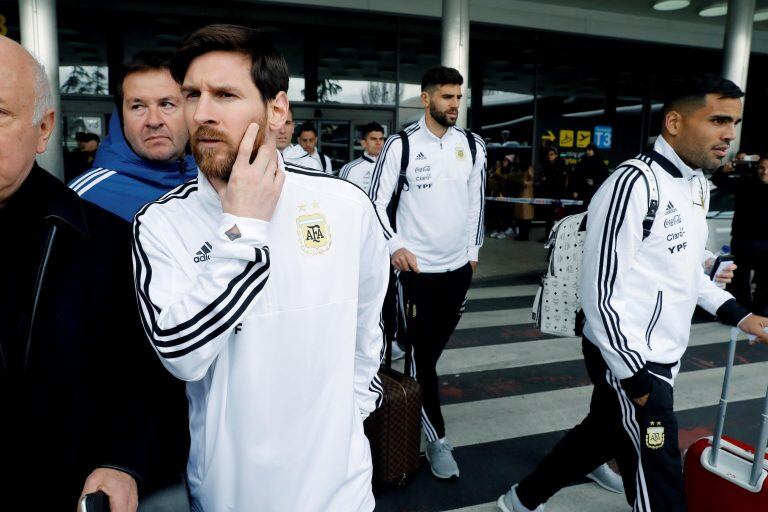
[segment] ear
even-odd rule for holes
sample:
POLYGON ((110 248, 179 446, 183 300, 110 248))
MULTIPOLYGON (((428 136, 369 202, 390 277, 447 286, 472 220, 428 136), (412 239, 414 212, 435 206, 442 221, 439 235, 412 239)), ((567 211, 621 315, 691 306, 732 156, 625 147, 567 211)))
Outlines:
POLYGON ((421 100, 424 108, 428 108, 430 99, 429 94, 427 91, 422 91, 421 94, 421 100))
POLYGON ((40 122, 37 126, 39 133, 37 142, 36 151, 39 154, 44 153, 47 147, 50 138, 55 127, 55 114, 54 110, 48 110, 43 116, 40 122))
POLYGON ((287 95, 284 91, 280 91, 274 99, 270 100, 267 104, 267 120, 270 133, 271 132, 277 132, 284 126, 288 116, 289 108, 289 103, 287 95))
POLYGON ((664 122, 664 128, 666 132, 673 136, 679 135, 681 129, 683 118, 682 114, 675 110, 671 110, 665 115, 664 122))

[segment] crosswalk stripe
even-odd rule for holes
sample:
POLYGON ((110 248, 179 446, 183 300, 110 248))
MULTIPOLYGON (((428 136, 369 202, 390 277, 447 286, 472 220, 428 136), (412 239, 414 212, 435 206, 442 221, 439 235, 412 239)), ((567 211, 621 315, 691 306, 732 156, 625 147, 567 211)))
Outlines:
MULTIPOLYGON (((449 343, 438 363, 438 374, 442 375, 518 367, 582 359, 581 338, 570 337, 475 347, 451 349, 449 343)), ((729 337, 730 327, 713 322, 692 326, 689 347, 726 342, 729 337)))
MULTIPOLYGON (((447 405, 442 408, 451 441, 455 447, 570 429, 581 421, 587 413, 592 385, 552 391, 447 405)), ((675 410, 679 411, 711 405, 718 401, 725 368, 721 367, 679 374, 675 386, 675 410)), ((764 377, 768 371, 768 362, 734 366, 731 387, 731 401, 759 398, 765 396, 764 377)))
POLYGON ((524 324, 531 323, 531 308, 517 308, 513 309, 506 309, 490 311, 464 313, 456 330, 484 327, 492 327, 524 324))
POLYGON ((508 286, 502 286, 483 288, 473 288, 469 290, 467 297, 468 300, 475 300, 514 297, 527 296, 534 297, 539 286, 535 285, 510 285, 508 286))
MULTIPOLYGON (((628 507, 623 494, 611 493, 601 489, 595 483, 588 483, 570 486, 563 489, 546 503, 546 512, 568 512, 590 510, 598 510, 602 512, 626 512, 628 507)), ((491 502, 478 505, 455 509, 446 512, 499 512, 495 502, 491 502)))

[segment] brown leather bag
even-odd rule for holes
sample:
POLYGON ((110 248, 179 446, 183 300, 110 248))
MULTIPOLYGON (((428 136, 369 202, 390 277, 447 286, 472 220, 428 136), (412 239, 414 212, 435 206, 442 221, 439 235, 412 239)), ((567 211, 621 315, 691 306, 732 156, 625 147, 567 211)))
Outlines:
MULTIPOLYGON (((373 488, 376 493, 390 488, 402 487, 418 471, 420 464, 421 414, 421 394, 420 385, 412 378, 391 368, 391 346, 392 340, 388 338, 385 361, 378 373, 384 392, 382 404, 365 420, 364 427, 370 444, 373 464, 373 488)), ((405 367, 407 372, 411 365, 410 350, 405 346, 406 354, 405 367)))

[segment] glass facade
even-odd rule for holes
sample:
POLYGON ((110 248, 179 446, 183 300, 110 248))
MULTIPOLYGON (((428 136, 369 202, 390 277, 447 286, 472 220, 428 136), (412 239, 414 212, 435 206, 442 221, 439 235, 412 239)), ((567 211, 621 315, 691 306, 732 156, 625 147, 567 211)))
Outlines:
MULTIPOLYGON (((302 119, 314 122, 320 135, 319 148, 333 157, 335 167, 359 154, 358 127, 373 119, 383 124, 388 133, 419 119, 423 112, 419 83, 424 70, 440 63, 441 24, 439 19, 387 15, 349 10, 223 1, 213 4, 193 0, 185 3, 163 2, 155 5, 123 3, 109 6, 88 0, 73 2, 63 0, 58 3, 60 54, 64 116, 89 118, 103 114, 104 120, 113 107, 106 93, 114 93, 121 63, 140 50, 173 51, 187 33, 211 22, 236 23, 254 27, 270 39, 285 56, 291 72, 289 98, 302 119)), ((492 148, 513 148, 521 157, 537 163, 542 146, 556 145, 568 164, 578 160, 588 143, 596 143, 611 165, 643 148, 660 127, 660 107, 672 73, 679 77, 701 72, 719 72, 722 56, 720 51, 525 29, 516 27, 471 23, 469 86, 469 127, 483 136, 492 148)), ((767 56, 752 54, 742 145, 749 153, 766 151, 757 115, 768 102, 768 79, 758 72, 767 56)), ((0 0, 0 13, 9 36, 18 39, 18 4, 0 0)))

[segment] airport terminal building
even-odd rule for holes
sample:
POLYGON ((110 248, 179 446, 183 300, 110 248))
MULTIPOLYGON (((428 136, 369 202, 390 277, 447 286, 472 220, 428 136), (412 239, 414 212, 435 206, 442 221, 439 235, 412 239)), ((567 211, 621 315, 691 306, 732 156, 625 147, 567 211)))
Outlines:
MULTIPOLYGON (((72 148, 77 131, 105 132, 121 63, 142 49, 172 52, 186 33, 211 22, 238 23, 254 27, 270 37, 287 58, 291 74, 289 95, 297 121, 312 121, 318 129, 320 150, 332 158, 335 169, 359 154, 358 127, 376 120, 390 133, 417 119, 423 111, 419 97, 419 80, 425 69, 441 63, 447 37, 468 54, 467 126, 491 143, 508 146, 535 159, 538 143, 543 140, 558 146, 565 161, 574 161, 592 141, 612 164, 641 149, 660 123, 659 106, 671 80, 698 72, 720 73, 723 69, 727 6, 703 0, 610 1, 590 0, 431 0, 372 2, 365 0, 298 0, 278 2, 223 0, 216 2, 166 0, 162 2, 71 0, 0 0, 0 32, 22 41, 25 22, 42 46, 53 43, 46 26, 55 27, 63 121, 62 143, 72 148), (469 36, 468 49, 460 34, 445 34, 444 5, 464 7, 469 36)), ((760 115, 768 104, 768 74, 750 72, 741 147, 751 152, 765 152, 768 146, 762 138, 760 115)), ((750 69, 757 71, 768 61, 768 2, 759 0, 749 19, 751 33, 750 69)), ((736 65, 743 67, 737 51, 736 65)))

